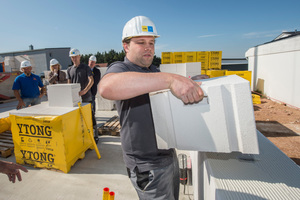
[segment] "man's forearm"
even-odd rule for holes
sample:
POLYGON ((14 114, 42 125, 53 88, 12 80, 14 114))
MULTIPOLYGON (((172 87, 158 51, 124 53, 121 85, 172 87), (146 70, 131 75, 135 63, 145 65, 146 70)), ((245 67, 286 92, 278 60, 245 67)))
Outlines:
POLYGON ((89 77, 89 81, 87 86, 86 86, 84 90, 87 92, 89 91, 92 86, 94 82, 94 81, 93 77, 89 77))
POLYGON ((14 90, 14 94, 16 98, 18 101, 22 101, 22 99, 18 90, 14 90))

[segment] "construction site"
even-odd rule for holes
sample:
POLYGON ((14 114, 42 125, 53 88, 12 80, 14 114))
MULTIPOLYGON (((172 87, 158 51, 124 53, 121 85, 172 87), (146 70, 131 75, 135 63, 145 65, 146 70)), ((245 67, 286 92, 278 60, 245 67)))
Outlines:
MULTIPOLYGON (((157 143, 159 149, 175 148, 179 160, 180 178, 180 200, 243 199, 300 199, 300 94, 299 70, 300 56, 300 32, 286 32, 281 34, 271 42, 250 48, 245 54, 247 60, 223 59, 221 51, 162 52, 160 71, 181 75, 202 83, 201 87, 204 92, 204 99, 196 104, 184 104, 168 90, 157 91, 149 93, 157 143), (284 106, 286 116, 270 102, 284 106), (282 76, 282 63, 285 59, 285 72, 292 76, 282 76), (280 141, 287 141, 282 147, 280 141)), ((120 136, 121 126, 114 101, 108 100, 97 94, 95 115, 99 142, 95 143, 92 136, 91 105, 78 100, 79 86, 75 84, 67 84, 47 85, 47 95, 43 97, 41 104, 18 110, 12 87, 15 78, 21 74, 19 66, 22 61, 31 60, 33 64, 33 71, 43 77, 45 84, 48 78, 50 59, 59 55, 65 67, 71 64, 68 54, 70 48, 29 49, 29 51, 0 54, 0 156, 0 160, 17 163, 28 168, 28 173, 22 173, 22 181, 10 184, 5 174, 1 174, 0 187, 0 199, 28 200, 37 199, 70 199, 74 200, 89 199, 112 199, 128 200, 139 199, 137 194, 128 177, 125 164, 123 160, 120 136)), ((103 77, 108 67, 99 67, 103 77)))

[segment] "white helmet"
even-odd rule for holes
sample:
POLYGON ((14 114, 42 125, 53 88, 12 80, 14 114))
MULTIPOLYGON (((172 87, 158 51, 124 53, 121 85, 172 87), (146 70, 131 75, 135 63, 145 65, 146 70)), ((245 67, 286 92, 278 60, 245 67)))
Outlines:
POLYGON ((133 18, 126 23, 123 29, 122 41, 126 38, 130 37, 145 36, 149 36, 160 37, 158 36, 156 28, 154 24, 148 17, 142 16, 137 16, 133 18))
POLYGON ((90 56, 89 60, 96 62, 97 60, 95 56, 93 55, 91 56, 90 56))
POLYGON ((51 59, 50 62, 50 66, 54 65, 59 64, 58 60, 54 59, 51 59))
POLYGON ((69 57, 80 55, 80 53, 78 49, 72 48, 74 49, 71 49, 69 53, 69 57))
POLYGON ((30 62, 31 61, 26 60, 24 61, 22 61, 20 66, 21 70, 23 68, 32 66, 30 62))

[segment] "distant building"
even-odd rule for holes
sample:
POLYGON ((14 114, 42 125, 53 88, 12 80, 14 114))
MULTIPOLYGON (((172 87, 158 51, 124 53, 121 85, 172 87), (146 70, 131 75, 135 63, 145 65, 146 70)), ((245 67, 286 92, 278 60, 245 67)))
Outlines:
POLYGON ((296 30, 292 32, 283 32, 273 40, 251 48, 245 53, 245 57, 248 59, 249 67, 249 71, 252 71, 252 82, 251 89, 254 91, 258 91, 265 95, 293 106, 300 108, 300 70, 299 66, 300 62, 300 31, 296 30))
POLYGON ((223 70, 238 71, 247 71, 248 69, 248 62, 246 58, 222 58, 222 62, 221 67, 223 70))
POLYGON ((31 63, 33 68, 33 72, 38 75, 46 71, 50 70, 50 60, 54 58, 58 60, 60 63, 62 67, 62 69, 67 69, 68 66, 72 64, 71 60, 69 56, 70 47, 60 48, 52 48, 38 49, 34 49, 32 45, 30 45, 29 50, 23 51, 10 52, 4 53, 0 53, 0 57, 4 57, 4 67, 3 71, 8 72, 20 71, 20 63, 25 60, 29 60, 31 63))

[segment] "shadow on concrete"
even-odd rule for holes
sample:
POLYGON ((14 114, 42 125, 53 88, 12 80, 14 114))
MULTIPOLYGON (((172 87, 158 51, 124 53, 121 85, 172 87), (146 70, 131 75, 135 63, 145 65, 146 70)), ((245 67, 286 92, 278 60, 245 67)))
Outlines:
POLYGON ((298 134, 289 128, 276 121, 267 121, 269 122, 263 121, 256 121, 256 127, 264 136, 269 137, 284 137, 295 136, 299 136, 298 134))

